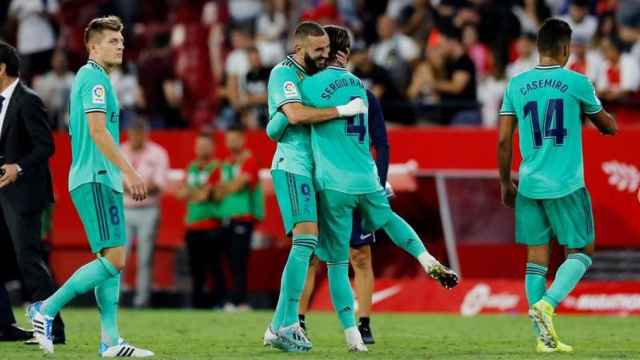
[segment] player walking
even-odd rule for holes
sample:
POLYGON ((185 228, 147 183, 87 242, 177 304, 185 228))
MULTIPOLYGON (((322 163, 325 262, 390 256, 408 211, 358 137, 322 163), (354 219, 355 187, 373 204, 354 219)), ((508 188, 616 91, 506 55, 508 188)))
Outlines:
POLYGON ((143 357, 154 356, 153 352, 129 345, 120 337, 117 321, 118 302, 120 291, 120 274, 125 264, 125 235, 123 209, 123 185, 136 201, 141 201, 146 197, 147 191, 141 178, 124 158, 119 149, 119 104, 109 78, 110 71, 121 64, 124 46, 121 20, 114 16, 92 19, 85 30, 84 40, 89 53, 89 61, 78 72, 72 85, 70 103, 70 129, 72 153, 72 162, 69 175, 69 189, 73 203, 83 224, 91 249, 97 258, 78 269, 59 290, 46 300, 32 304, 26 314, 32 322, 36 339, 45 353, 53 353, 51 327, 54 316, 73 298, 94 288, 101 319, 101 341, 99 352, 102 357, 143 357))
POLYGON ((590 198, 584 181, 582 145, 582 115, 586 114, 602 133, 613 135, 617 131, 615 121, 603 108, 589 79, 583 75, 563 68, 569 58, 572 29, 565 21, 549 18, 541 27, 538 34, 537 45, 540 56, 538 66, 511 79, 505 92, 500 115, 498 154, 503 204, 515 208, 516 242, 527 246, 527 262, 525 279, 526 293, 537 338, 537 352, 572 352, 572 347, 560 342, 553 325, 554 310, 574 288, 592 263, 594 228, 590 198), (545 289, 546 275, 549 258, 549 242, 552 236, 567 249, 568 255, 557 271, 550 288, 545 289), (517 190, 511 178, 513 135, 517 123, 520 149, 523 158, 519 173, 519 183, 517 190))

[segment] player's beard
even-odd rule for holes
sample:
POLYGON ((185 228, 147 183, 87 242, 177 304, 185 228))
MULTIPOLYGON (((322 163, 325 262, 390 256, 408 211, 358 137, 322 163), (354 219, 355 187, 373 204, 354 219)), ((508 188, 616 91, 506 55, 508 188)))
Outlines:
POLYGON ((326 63, 327 59, 324 59, 324 62, 319 62, 324 58, 320 57, 318 59, 314 59, 310 57, 308 53, 305 53, 304 58, 305 67, 306 69, 309 74, 314 74, 326 68, 326 63))

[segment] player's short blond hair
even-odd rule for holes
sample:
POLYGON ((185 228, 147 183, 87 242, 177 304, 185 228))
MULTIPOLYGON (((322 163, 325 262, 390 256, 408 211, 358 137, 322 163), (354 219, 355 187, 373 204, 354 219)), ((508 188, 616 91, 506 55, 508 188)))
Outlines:
POLYGON ((99 35, 105 30, 110 30, 120 32, 123 30, 123 24, 120 18, 114 15, 109 15, 111 16, 100 17, 92 19, 86 27, 84 31, 84 42, 86 47, 95 35, 99 35))

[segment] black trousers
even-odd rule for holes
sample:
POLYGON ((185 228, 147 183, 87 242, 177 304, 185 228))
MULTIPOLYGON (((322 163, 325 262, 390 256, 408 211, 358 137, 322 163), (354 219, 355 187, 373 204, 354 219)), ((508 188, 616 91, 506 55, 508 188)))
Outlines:
MULTIPOLYGON (((42 211, 27 213, 18 213, 6 199, 0 198, 0 229, 6 229, 6 231, 0 231, 0 241, 5 242, 9 241, 13 248, 16 262, 26 290, 27 297, 33 302, 44 300, 54 293, 56 289, 53 279, 49 270, 43 259, 44 249, 41 237, 41 221, 42 211)), ((54 320, 52 332, 54 336, 64 336, 64 323, 58 314, 54 320)), ((4 249, 10 244, 3 244, 4 249)))
POLYGON ((226 296, 226 287, 225 274, 221 264, 222 236, 222 229, 216 229, 214 230, 188 230, 186 233, 186 241, 192 285, 192 306, 196 308, 208 308, 221 304, 226 296), (214 283, 214 288, 210 293, 206 291, 208 276, 206 275, 210 275, 214 283))
POLYGON ((230 294, 229 301, 235 305, 241 304, 247 302, 247 285, 248 263, 251 241, 254 228, 254 224, 251 222, 231 220, 228 224, 224 226, 224 237, 225 245, 224 249, 229 261, 230 268, 232 276, 232 286, 230 294))

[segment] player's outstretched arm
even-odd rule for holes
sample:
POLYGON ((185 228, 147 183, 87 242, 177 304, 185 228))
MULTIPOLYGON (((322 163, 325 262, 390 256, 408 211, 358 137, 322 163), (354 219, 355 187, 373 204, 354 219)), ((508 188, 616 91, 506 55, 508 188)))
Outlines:
POLYGON ((609 113, 603 109, 599 112, 594 114, 589 114, 587 115, 591 121, 598 129, 602 134, 609 135, 615 135, 617 132, 617 124, 615 118, 609 113))
POLYGON ((106 115, 102 112, 91 112, 87 114, 90 135, 96 145, 106 158, 123 172, 125 185, 135 200, 140 201, 146 199, 146 188, 143 181, 133 168, 124 157, 106 128, 106 115))
POLYGON ((303 124, 312 124, 326 121, 340 117, 348 117, 366 113, 368 109, 366 105, 362 99, 357 98, 344 105, 330 108, 317 108, 306 106, 299 102, 295 102, 284 104, 281 109, 285 114, 289 123, 294 125, 303 124))
POLYGON ((516 125, 516 119, 514 115, 500 115, 499 122, 499 134, 497 154, 499 168, 501 187, 501 195, 503 204, 508 207, 514 207, 515 203, 516 189, 511 177, 511 171, 513 148, 513 136, 516 125))

